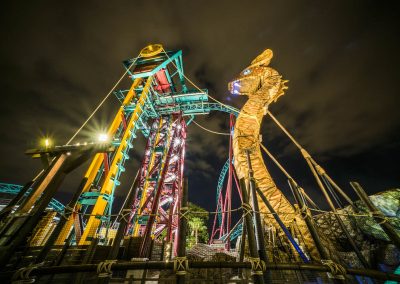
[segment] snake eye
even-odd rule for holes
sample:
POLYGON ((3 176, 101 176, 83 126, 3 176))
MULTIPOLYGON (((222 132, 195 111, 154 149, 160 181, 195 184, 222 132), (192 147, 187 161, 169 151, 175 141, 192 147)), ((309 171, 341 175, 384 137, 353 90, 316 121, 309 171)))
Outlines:
POLYGON ((249 69, 247 69, 243 71, 243 75, 247 75, 251 73, 251 70, 249 69))

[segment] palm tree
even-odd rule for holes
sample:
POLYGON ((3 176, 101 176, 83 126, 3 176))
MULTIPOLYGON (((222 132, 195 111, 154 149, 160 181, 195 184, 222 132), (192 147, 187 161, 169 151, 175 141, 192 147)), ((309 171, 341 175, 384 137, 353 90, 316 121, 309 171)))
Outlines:
POLYGON ((188 203, 190 209, 187 215, 189 231, 187 237, 187 242, 188 248, 192 247, 194 244, 198 244, 200 242, 205 244, 208 240, 208 230, 207 226, 208 216, 208 212, 203 208, 199 206, 192 203, 188 203))
POLYGON ((189 227, 193 230, 192 232, 192 236, 194 233, 195 239, 195 244, 198 244, 198 233, 200 229, 204 226, 203 222, 200 218, 196 217, 189 221, 189 227))

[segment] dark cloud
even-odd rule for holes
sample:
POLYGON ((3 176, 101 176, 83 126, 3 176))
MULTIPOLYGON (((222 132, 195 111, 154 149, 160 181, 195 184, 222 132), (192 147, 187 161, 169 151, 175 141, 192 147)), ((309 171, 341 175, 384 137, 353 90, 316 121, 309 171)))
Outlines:
MULTIPOLYGON (((400 34, 397 22, 398 8, 393 2, 353 1, 318 2, 314 1, 129 1, 99 3, 92 1, 60 3, 52 1, 1 3, 0 29, 2 38, 0 58, 2 92, 0 110, 1 148, 0 181, 22 183, 33 176, 40 166, 23 155, 24 150, 35 145, 40 137, 50 133, 60 145, 67 141, 105 95, 123 72, 121 61, 137 54, 143 46, 151 42, 162 42, 167 49, 183 49, 185 73, 202 88, 208 88, 212 96, 239 108, 247 100, 229 95, 225 86, 265 47, 273 48, 275 55, 272 64, 289 82, 290 89, 271 109, 307 149, 344 185, 350 179, 359 179, 370 192, 400 185, 396 161, 400 158, 399 143, 400 113, 397 109, 400 104, 397 83, 400 79, 398 50, 400 34)), ((223 136, 216 136, 191 125, 189 131, 186 171, 190 179, 192 197, 200 204, 210 209, 219 172, 227 157, 227 139, 223 136)), ((313 191, 314 187, 301 159, 295 149, 270 121, 266 120, 263 127, 264 141, 294 175, 313 191)), ((119 102, 112 97, 78 138, 87 140, 93 132, 106 126, 111 120, 119 102)), ((213 114, 198 120, 203 126, 226 133, 228 125, 228 115, 213 114)), ((144 145, 141 139, 133 151, 129 166, 132 172, 125 175, 121 193, 129 186, 130 178, 138 167, 144 145)), ((83 167, 62 189, 67 192, 78 183, 83 167)), ((278 183, 285 187, 284 178, 271 166, 278 183)))

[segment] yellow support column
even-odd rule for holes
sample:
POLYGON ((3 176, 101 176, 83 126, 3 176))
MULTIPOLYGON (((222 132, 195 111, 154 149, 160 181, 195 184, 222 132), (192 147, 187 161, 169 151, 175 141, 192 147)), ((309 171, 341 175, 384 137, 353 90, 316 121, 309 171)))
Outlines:
MULTIPOLYGON (((124 114, 124 107, 132 103, 132 101, 136 96, 135 88, 143 81, 139 78, 135 79, 128 92, 122 104, 109 128, 107 132, 108 137, 113 137, 118 129, 122 122, 122 117, 124 114)), ((89 167, 85 174, 87 181, 81 193, 87 192, 90 188, 99 170, 103 163, 104 159, 104 154, 100 153, 96 154, 89 167)), ((72 214, 70 215, 67 221, 57 239, 55 243, 57 245, 62 245, 70 232, 74 222, 72 214)), ((79 211, 81 206, 77 205, 75 208, 75 211, 79 211)))
MULTIPOLYGON (((114 179, 116 175, 118 169, 118 165, 122 159, 123 153, 126 148, 138 120, 143 111, 150 88, 152 81, 152 77, 149 77, 146 83, 142 93, 128 122, 127 127, 119 145, 117 149, 113 160, 110 166, 108 174, 105 177, 103 185, 102 185, 99 197, 97 199, 82 236, 80 242, 79 240, 79 245, 83 245, 90 244, 91 239, 95 236, 97 230, 100 224, 100 217, 103 216, 105 210, 108 203, 102 196, 106 194, 110 195, 114 186, 114 179)), ((115 131, 118 127, 116 125, 115 131)), ((118 114, 116 118, 118 118, 118 114)))

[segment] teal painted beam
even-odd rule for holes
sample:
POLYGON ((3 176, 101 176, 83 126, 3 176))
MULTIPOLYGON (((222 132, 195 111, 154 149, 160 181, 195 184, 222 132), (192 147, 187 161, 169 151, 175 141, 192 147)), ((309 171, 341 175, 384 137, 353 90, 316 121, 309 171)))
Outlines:
MULTIPOLYGON (((23 188, 23 186, 19 185, 3 183, 0 183, 0 193, 10 194, 15 195, 23 188)), ((64 212, 65 206, 60 202, 53 198, 50 202, 49 205, 49 207, 61 214, 64 212)), ((25 194, 25 196, 28 195, 31 189, 29 189, 25 194)))
POLYGON ((144 78, 152 76, 164 68, 169 64, 175 59, 182 55, 182 51, 180 50, 170 56, 165 58, 167 59, 165 60, 151 71, 134 74, 131 74, 130 76, 132 80, 136 79, 137 78, 144 78))

